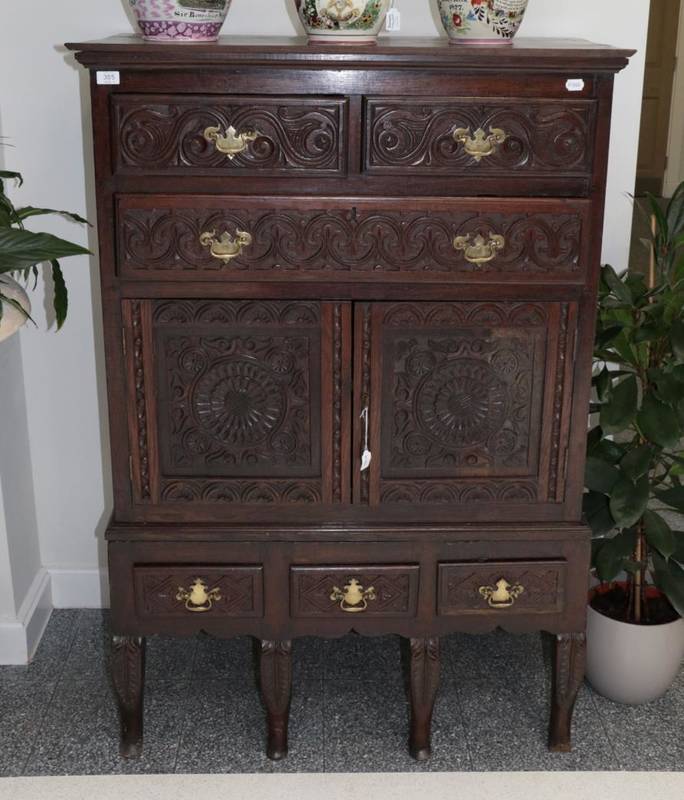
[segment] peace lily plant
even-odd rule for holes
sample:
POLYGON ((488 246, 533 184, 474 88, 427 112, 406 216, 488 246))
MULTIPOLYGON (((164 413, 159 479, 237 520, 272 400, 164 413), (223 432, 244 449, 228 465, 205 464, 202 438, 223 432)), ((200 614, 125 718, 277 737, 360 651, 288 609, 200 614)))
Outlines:
POLYGON ((619 276, 609 265, 603 268, 601 278, 593 382, 598 401, 592 408, 599 422, 588 434, 585 512, 594 534, 593 565, 601 584, 592 594, 589 616, 588 674, 591 682, 603 693, 623 702, 642 702, 663 693, 677 674, 684 652, 684 520, 680 515, 684 512, 684 187, 682 183, 664 211, 653 196, 647 199, 652 220, 652 258, 648 276, 629 271, 619 276), (637 688, 627 686, 636 671, 637 688), (655 636, 662 635, 663 643, 656 644, 655 636))
POLYGON ((30 318, 30 304, 27 293, 19 281, 30 287, 31 282, 35 287, 40 276, 39 265, 49 262, 53 286, 53 304, 57 328, 61 328, 66 318, 68 309, 68 294, 59 259, 70 256, 89 254, 89 249, 47 233, 37 233, 29 230, 24 226, 28 220, 35 217, 54 214, 64 216, 79 224, 87 224, 86 220, 74 213, 30 206, 16 207, 5 192, 5 181, 15 181, 20 187, 24 180, 19 172, 0 171, 0 341, 9 337, 30 318))

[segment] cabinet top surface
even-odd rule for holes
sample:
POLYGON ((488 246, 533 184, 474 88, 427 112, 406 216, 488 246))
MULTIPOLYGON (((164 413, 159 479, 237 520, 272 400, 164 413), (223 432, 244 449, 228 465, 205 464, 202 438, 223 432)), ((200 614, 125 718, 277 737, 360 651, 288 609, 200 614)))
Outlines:
POLYGON ((127 68, 158 66, 221 66, 235 64, 309 66, 315 67, 376 66, 438 66, 444 69, 546 69, 567 71, 572 68, 616 71, 625 67, 629 58, 636 51, 597 44, 578 39, 519 38, 507 45, 450 45, 446 38, 381 37, 376 45, 310 44, 305 37, 222 37, 215 43, 162 44, 145 42, 140 36, 123 35, 92 42, 66 44, 67 48, 77 52, 77 59, 87 67, 118 66, 127 68))

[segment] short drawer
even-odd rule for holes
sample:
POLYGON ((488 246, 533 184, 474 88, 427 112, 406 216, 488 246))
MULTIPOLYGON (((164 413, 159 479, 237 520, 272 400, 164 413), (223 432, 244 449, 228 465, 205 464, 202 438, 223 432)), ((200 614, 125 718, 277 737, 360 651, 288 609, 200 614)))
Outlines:
POLYGON ((291 617, 296 618, 327 617, 398 617, 411 618, 416 617, 420 567, 416 565, 371 566, 292 566, 290 572, 290 597, 291 617))
POLYGON ((220 617, 259 618, 263 616, 263 568, 259 565, 250 566, 214 565, 209 566, 199 565, 182 566, 164 565, 137 565, 133 567, 136 610, 141 618, 202 617, 220 617))
POLYGON ((566 561, 515 561, 509 562, 466 563, 441 563, 438 567, 438 615, 489 614, 558 614, 564 612, 567 565, 566 561))
POLYGON ((518 98, 408 98, 403 100, 379 97, 366 100, 365 168, 368 173, 463 176, 523 175, 528 177, 539 175, 590 176, 592 169, 596 112, 596 100, 534 100, 518 98))
POLYGON ((118 269, 128 279, 190 281, 223 279, 278 281, 321 279, 383 281, 389 277, 414 281, 508 281, 546 280, 581 283, 585 280, 589 259, 590 202, 585 200, 416 198, 408 201, 389 198, 370 200, 339 198, 286 199, 278 197, 249 198, 237 196, 158 196, 120 195, 117 201, 118 269))
POLYGON ((114 152, 114 171, 148 175, 163 174, 228 175, 232 174, 270 176, 285 175, 341 175, 346 173, 347 151, 347 99, 331 97, 167 96, 159 95, 118 95, 113 98, 114 152))

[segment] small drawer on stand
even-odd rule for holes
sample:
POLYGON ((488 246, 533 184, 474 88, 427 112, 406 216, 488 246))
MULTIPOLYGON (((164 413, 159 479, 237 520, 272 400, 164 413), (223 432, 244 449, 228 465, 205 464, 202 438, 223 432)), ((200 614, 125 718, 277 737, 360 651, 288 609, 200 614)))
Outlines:
POLYGON ((453 615, 502 613, 509 614, 558 614, 563 612, 565 605, 566 562, 562 561, 526 562, 448 563, 439 564, 438 587, 438 614, 445 616, 453 615))
POLYGON ((136 605, 140 617, 147 618, 188 617, 195 616, 199 619, 205 616, 222 617, 258 618, 263 616, 263 568, 259 566, 192 566, 155 565, 133 567, 136 605))
POLYGON ((373 617, 402 617, 411 618, 416 616, 419 578, 419 565, 392 566, 370 566, 292 567, 290 571, 291 584, 290 588, 291 614, 293 618, 328 617, 344 617, 355 615, 373 617))

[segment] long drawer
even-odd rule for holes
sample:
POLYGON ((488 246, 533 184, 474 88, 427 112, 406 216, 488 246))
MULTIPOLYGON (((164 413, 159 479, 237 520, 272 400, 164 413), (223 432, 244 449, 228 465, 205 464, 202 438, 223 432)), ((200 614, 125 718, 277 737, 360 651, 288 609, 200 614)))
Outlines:
POLYGON ((206 281, 227 280, 291 281, 299 279, 372 280, 446 281, 553 281, 584 283, 589 263, 590 202, 582 200, 438 198, 396 199, 244 197, 238 196, 161 196, 121 195, 117 202, 118 271, 124 278, 138 280, 206 281))
POLYGON ((170 174, 183 175, 258 175, 262 176, 301 175, 345 175, 347 168, 347 132, 346 127, 348 99, 333 97, 276 97, 177 95, 123 95, 113 97, 113 170, 120 173, 146 176, 170 174))

